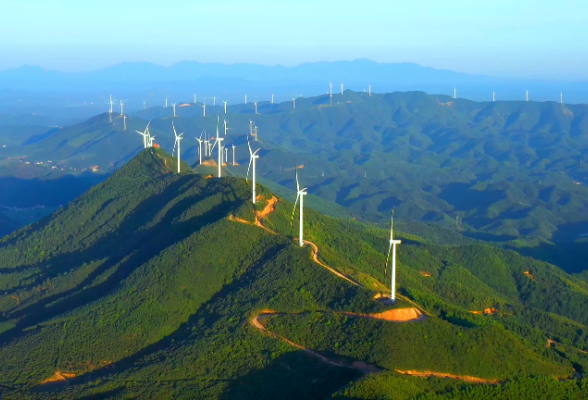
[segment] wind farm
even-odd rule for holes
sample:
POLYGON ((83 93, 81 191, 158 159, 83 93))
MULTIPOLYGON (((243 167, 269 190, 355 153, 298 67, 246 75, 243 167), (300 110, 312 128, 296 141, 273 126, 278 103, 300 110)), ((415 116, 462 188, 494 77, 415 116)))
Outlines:
POLYGON ((0 398, 24 400, 152 399, 251 400, 534 400, 538 399, 588 400, 588 249, 588 87, 584 54, 588 5, 493 3, 491 8, 456 0, 445 2, 358 3, 349 8, 338 2, 236 2, 104 4, 66 0, 61 4, 12 2, 2 8, 0 84, 0 398))

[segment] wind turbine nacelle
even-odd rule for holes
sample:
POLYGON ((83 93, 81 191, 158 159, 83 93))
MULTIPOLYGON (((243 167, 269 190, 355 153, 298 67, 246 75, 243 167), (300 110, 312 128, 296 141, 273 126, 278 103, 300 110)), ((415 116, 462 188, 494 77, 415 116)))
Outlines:
POLYGON ((390 243, 393 244, 397 244, 395 245, 401 244, 401 240, 391 240, 390 243))

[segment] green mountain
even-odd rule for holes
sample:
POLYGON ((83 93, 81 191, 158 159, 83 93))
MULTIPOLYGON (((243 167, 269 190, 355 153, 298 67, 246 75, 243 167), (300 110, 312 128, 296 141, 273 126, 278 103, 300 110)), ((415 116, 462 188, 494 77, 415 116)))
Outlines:
POLYGON ((0 360, 0 393, 6 399, 160 398, 287 399, 460 398, 505 398, 505 393, 520 392, 520 398, 535 396, 538 386, 548 398, 582 398, 587 387, 583 375, 588 363, 588 284, 551 265, 509 251, 478 244, 440 245, 407 231, 422 232, 435 238, 434 230, 416 222, 405 222, 399 236, 398 301, 392 304, 380 295, 387 292, 384 268, 388 231, 347 218, 333 218, 305 208, 305 239, 312 241, 301 248, 294 241, 298 230, 290 223, 292 204, 259 185, 257 205, 250 203, 251 185, 240 178, 217 178, 195 173, 184 163, 181 174, 173 173, 177 161, 158 148, 143 151, 105 181, 49 216, 0 240, 0 360))
MULTIPOLYGON (((237 146, 236 160, 242 165, 248 162, 246 143, 250 119, 258 129, 259 144, 262 148, 258 171, 266 180, 291 188, 293 184, 291 167, 304 165, 301 175, 312 194, 336 203, 369 220, 385 220, 393 207, 402 218, 453 225, 459 216, 465 232, 473 237, 503 242, 521 237, 538 238, 561 242, 573 242, 586 233, 587 209, 585 181, 588 171, 584 158, 588 150, 588 106, 530 102, 478 102, 416 92, 369 95, 347 91, 342 95, 334 95, 332 107, 327 96, 297 99, 295 111, 290 102, 278 104, 260 101, 256 115, 252 104, 229 105, 226 116, 220 106, 207 106, 207 117, 203 117, 201 104, 185 104, 177 109, 178 118, 173 119, 171 108, 155 107, 134 113, 127 118, 127 131, 123 130, 123 119, 116 114, 111 124, 106 113, 81 124, 63 128, 28 144, 4 151, 5 156, 26 155, 32 160, 50 158, 69 171, 81 171, 96 166, 107 174, 123 165, 141 149, 141 138, 134 131, 144 129, 149 119, 158 144, 169 151, 173 147, 172 120, 188 139, 183 142, 183 158, 194 165, 199 157, 194 137, 206 129, 210 137, 215 135, 217 115, 227 119, 229 136, 224 144, 237 146)), ((244 174, 244 168, 236 168, 238 176, 244 174)))

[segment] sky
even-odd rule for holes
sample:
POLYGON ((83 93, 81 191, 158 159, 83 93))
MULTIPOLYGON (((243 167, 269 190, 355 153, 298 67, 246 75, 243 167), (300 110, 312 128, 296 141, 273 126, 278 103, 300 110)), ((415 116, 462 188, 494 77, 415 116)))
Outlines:
POLYGON ((365 58, 380 62, 412 62, 431 67, 478 74, 522 78, 546 78, 566 80, 588 79, 588 0, 430 0, 408 1, 374 0, 351 1, 345 0, 176 0, 172 1, 102 0, 0 0, 0 70, 14 68, 25 64, 63 71, 89 71, 128 61, 147 61, 166 66, 184 60, 207 62, 275 64, 291 66, 306 62, 346 60, 365 58))

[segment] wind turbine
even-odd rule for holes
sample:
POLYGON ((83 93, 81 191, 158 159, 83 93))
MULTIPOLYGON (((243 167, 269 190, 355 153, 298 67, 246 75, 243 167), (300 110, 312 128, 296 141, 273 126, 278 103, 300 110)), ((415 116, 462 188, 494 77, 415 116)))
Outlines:
POLYGON ((255 100, 254 104, 255 114, 258 114, 257 102, 255 100))
POLYGON ((228 102, 226 99, 224 102, 223 100, 224 106, 224 113, 227 114, 227 102, 228 102))
POLYGON ((193 104, 196 104, 197 102, 197 97, 194 93, 193 98, 193 104))
POLYGON ((368 88, 368 96, 371 97, 371 85, 369 85, 368 88))
POLYGON ((292 109, 295 110, 296 103, 296 99, 294 97, 292 100, 292 109))
POLYGON ((250 132, 250 136, 253 136, 253 122, 251 119, 249 122, 250 132))
POLYGON ((392 255, 391 278, 391 299, 394 303, 395 300, 396 282, 396 246, 402 243, 400 240, 394 240, 393 235, 393 213, 392 211, 389 249, 385 267, 387 272, 388 263, 391 255, 392 255))
POLYGON ((218 133, 216 139, 215 137, 215 142, 211 150, 211 153, 214 148, 218 143, 218 173, 217 177, 221 179, 222 173, 222 169, 221 171, 222 163, 222 141, 225 139, 223 138, 218 137, 218 133))
POLYGON ((247 94, 245 94, 244 97, 244 103, 247 104, 247 94))
POLYGON ((298 200, 300 200, 300 212, 299 233, 299 244, 301 248, 304 244, 303 237, 303 212, 304 196, 307 195, 306 188, 301 190, 300 187, 297 172, 296 168, 296 173, 297 195, 296 200, 293 208, 291 220, 291 226, 292 224, 298 200))
POLYGON ((495 101, 496 96, 494 95, 496 95, 494 91, 492 94, 492 102, 496 102, 495 101))
POLYGON ((258 139, 258 127, 256 126, 254 127, 255 135, 255 140, 257 143, 258 139))
POLYGON ((232 154, 233 158, 232 165, 234 166, 236 165, 235 158, 235 153, 236 147, 233 143, 232 145, 232 154))
POLYGON ((453 95, 453 99, 456 99, 457 97, 457 90, 454 86, 453 95))
POLYGON ((340 87, 341 91, 341 95, 345 94, 344 93, 344 86, 341 82, 340 87))
POLYGON ((112 122, 113 104, 112 95, 110 95, 109 106, 109 122, 112 122))
POLYGON ((199 159, 199 165, 202 164, 202 145, 203 141, 202 139, 202 135, 201 133, 200 138, 196 138, 197 142, 199 143, 198 147, 199 159))
POLYGON ((203 108, 203 117, 206 117, 206 105, 204 102, 202 106, 203 108))
POLYGON ((125 115, 123 115, 123 130, 127 131, 125 130, 127 130, 126 121, 127 116, 125 115))
POLYGON ((143 108, 145 111, 147 107, 146 106, 146 101, 143 101, 143 108))
POLYGON ((329 83, 329 92, 330 106, 334 105, 333 104, 333 100, 332 87, 332 83, 329 83))
POLYGON ((176 103, 172 103, 173 111, 173 118, 176 118, 176 103))
POLYGON ((213 106, 216 106, 216 97, 213 97, 213 106))
POLYGON ((525 95, 525 101, 527 101, 528 103, 529 99, 529 92, 530 91, 526 90, 525 95))
POLYGON ((169 107, 168 106, 168 100, 169 99, 165 98, 165 108, 169 107))
POLYGON ((271 97, 271 104, 274 104, 274 94, 272 94, 271 97))
POLYGON ((222 120, 224 121, 224 135, 226 136, 227 134, 228 128, 226 119, 222 120))
POLYGON ((224 159, 224 164, 228 165, 228 150, 230 150, 226 147, 224 147, 225 154, 224 159))
POLYGON ((256 204, 256 159, 260 157, 256 153, 261 149, 259 148, 253 152, 250 145, 249 138, 248 140, 248 145, 250 156, 250 160, 246 176, 246 182, 248 179, 249 173, 251 166, 253 166, 252 173, 252 200, 253 204, 256 204))
POLYGON ((148 140, 149 142, 149 147, 153 147, 153 143, 156 136, 156 135, 152 136, 149 136, 148 140))
POLYGON ((147 148, 147 139, 149 135, 149 126, 151 121, 150 120, 144 132, 138 131, 135 132, 143 136, 143 140, 144 148, 147 148))
POLYGON ((124 114, 124 105, 123 100, 120 100, 120 110, 121 108, 120 115, 123 116, 124 114))
POLYGON ((172 123, 172 127, 174 132, 175 138, 174 148, 172 151, 172 155, 174 151, 177 144, 178 151, 177 154, 178 161, 177 168, 179 174, 180 172, 180 141, 184 138, 181 136, 185 133, 182 133, 178 135, 175 129, 173 122, 172 123))

